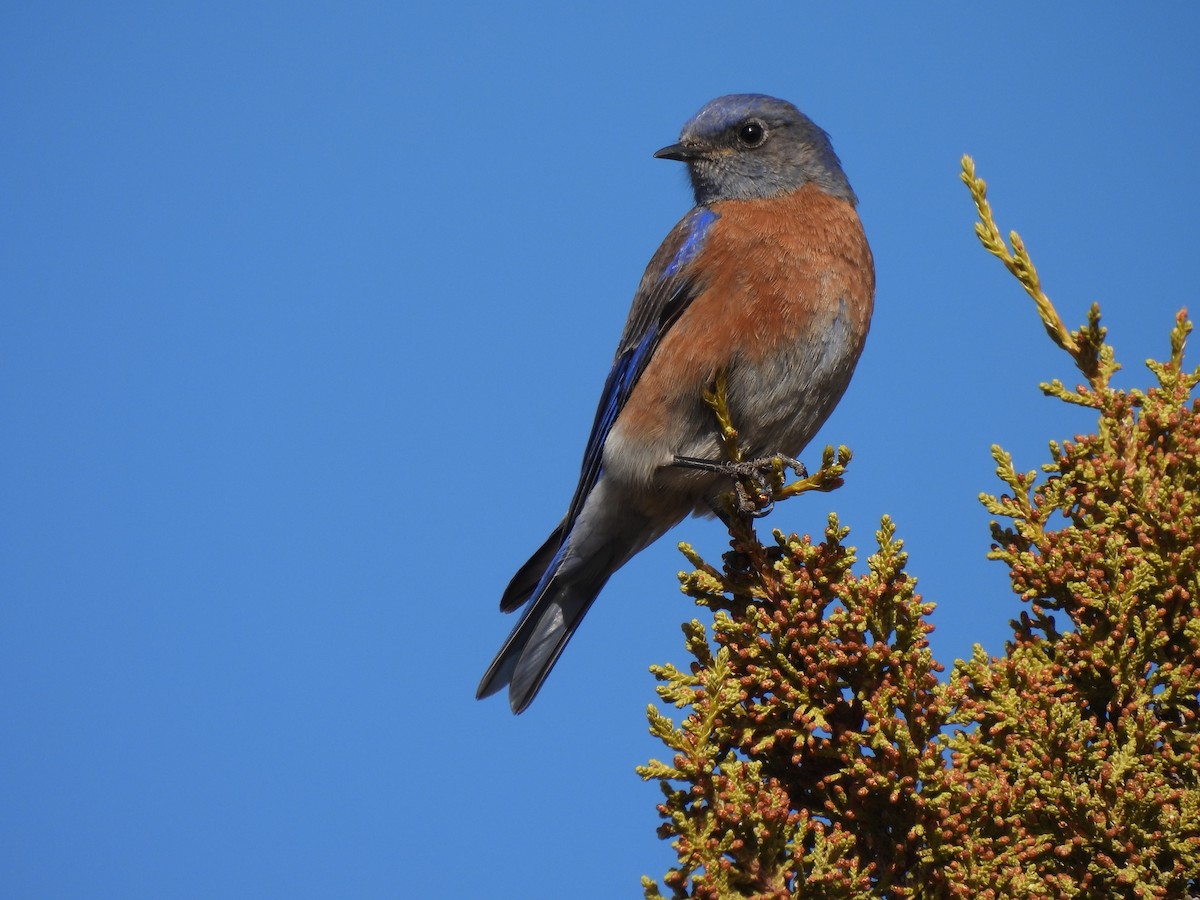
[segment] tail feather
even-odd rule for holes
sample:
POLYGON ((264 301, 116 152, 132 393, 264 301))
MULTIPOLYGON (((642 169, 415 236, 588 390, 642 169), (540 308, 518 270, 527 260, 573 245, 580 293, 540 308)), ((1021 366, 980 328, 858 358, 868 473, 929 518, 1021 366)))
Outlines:
POLYGON ((520 608, 534 593, 552 564, 563 542, 564 523, 560 523, 544 543, 516 573, 511 580, 500 601, 500 611, 508 613, 520 608))
POLYGON ((553 578, 535 601, 529 606, 481 680, 476 696, 481 699, 509 686, 510 705, 514 713, 520 713, 531 703, 606 580, 607 574, 603 580, 594 585, 562 584, 553 578))
POLYGON ((603 479, 589 496, 585 509, 571 522, 564 521, 512 579, 501 601, 501 608, 508 612, 529 601, 521 617, 485 673, 477 689, 477 698, 488 697, 508 685, 511 709, 519 714, 531 703, 591 605, 612 574, 635 553, 660 535, 672 522, 648 519, 614 497, 607 496, 603 479))
MULTIPOLYGON (((513 579, 515 585, 528 578, 533 571, 542 570, 541 579, 527 595, 533 598, 480 682, 476 698, 488 697, 508 684, 510 704, 514 713, 520 713, 531 703, 586 613, 612 574, 641 543, 636 529, 618 533, 621 539, 594 543, 580 541, 587 547, 584 557, 577 556, 572 541, 559 542, 557 530, 513 579), (542 563, 550 548, 554 548, 548 562, 542 563)), ((505 604, 517 600, 518 594, 511 586, 504 599, 505 604)))

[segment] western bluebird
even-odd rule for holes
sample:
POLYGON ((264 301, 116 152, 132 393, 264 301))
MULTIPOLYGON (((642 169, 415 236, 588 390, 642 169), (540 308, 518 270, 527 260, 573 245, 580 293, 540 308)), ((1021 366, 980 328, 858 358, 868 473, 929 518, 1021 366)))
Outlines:
POLYGON ((726 373, 728 407, 747 459, 798 455, 832 411, 847 386, 867 335, 874 296, 874 262, 855 208, 857 201, 826 133, 790 103, 762 94, 720 96, 706 105, 683 127, 679 142, 656 151, 655 157, 686 162, 697 204, 668 235, 651 260, 635 295, 585 450, 579 483, 564 519, 510 582, 499 605, 507 613, 529 604, 479 684, 477 698, 489 696, 508 684, 511 709, 518 714, 529 705, 600 590, 619 567, 689 514, 712 515, 719 496, 730 489, 729 472, 719 470, 722 447, 713 411, 703 399, 721 370, 726 373))

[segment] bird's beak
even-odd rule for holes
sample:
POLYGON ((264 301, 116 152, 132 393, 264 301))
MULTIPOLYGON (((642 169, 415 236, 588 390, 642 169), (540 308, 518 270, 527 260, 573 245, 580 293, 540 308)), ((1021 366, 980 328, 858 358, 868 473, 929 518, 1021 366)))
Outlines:
POLYGON ((702 155, 698 148, 682 143, 677 143, 662 148, 658 150, 653 154, 655 158, 683 161, 687 162, 701 157, 702 155))

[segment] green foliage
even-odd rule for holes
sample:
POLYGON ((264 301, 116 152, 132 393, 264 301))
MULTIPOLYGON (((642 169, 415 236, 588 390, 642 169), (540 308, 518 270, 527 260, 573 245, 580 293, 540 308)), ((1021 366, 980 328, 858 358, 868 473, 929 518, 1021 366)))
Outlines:
MULTIPOLYGON (((684 592, 712 613, 711 629, 695 620, 683 626, 691 667, 654 666, 661 698, 681 711, 677 721, 649 707, 651 730, 671 752, 670 762, 652 761, 638 772, 662 785, 660 837, 671 841, 678 860, 662 881, 675 898, 1200 897, 1200 403, 1192 398, 1200 373, 1183 369, 1183 350, 1190 325, 1181 311, 1172 330, 1168 361, 1147 363, 1156 385, 1148 390, 1116 390, 1109 382, 1118 367, 1094 306, 1084 327, 1068 332, 1043 290, 1030 257, 1015 232, 1005 244, 969 158, 963 174, 981 216, 976 233, 1026 287, 1051 338, 1069 354, 1087 382, 1071 391, 1056 380, 1041 386, 1047 395, 1096 410, 1096 432, 1051 445, 1042 473, 1017 471, 1009 454, 993 448, 1004 493, 980 497, 993 516, 991 557, 1004 563, 1022 607, 1003 657, 991 658, 979 647, 941 682, 927 642, 931 606, 916 593, 894 525, 885 516, 863 573, 857 573, 847 530, 831 515, 822 541, 780 533, 761 543, 750 519, 730 504, 730 548, 719 570, 683 546, 695 570, 682 576, 684 592)), ((774 499, 837 486, 850 455, 827 449, 821 472, 790 486, 773 481, 774 499)), ((736 458, 736 434, 719 383, 710 398, 732 459, 736 458)), ((656 882, 645 878, 645 897, 663 897, 656 882)))

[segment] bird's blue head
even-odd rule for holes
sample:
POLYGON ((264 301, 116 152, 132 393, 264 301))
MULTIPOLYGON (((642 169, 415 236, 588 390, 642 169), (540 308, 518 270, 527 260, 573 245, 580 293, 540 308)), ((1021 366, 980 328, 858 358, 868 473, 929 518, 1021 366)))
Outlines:
POLYGON ((683 126, 679 142, 656 151, 655 157, 686 161, 698 205, 732 199, 762 199, 782 195, 810 183, 826 193, 856 203, 856 197, 847 180, 827 134, 789 102, 761 94, 734 94, 713 99, 683 126))

